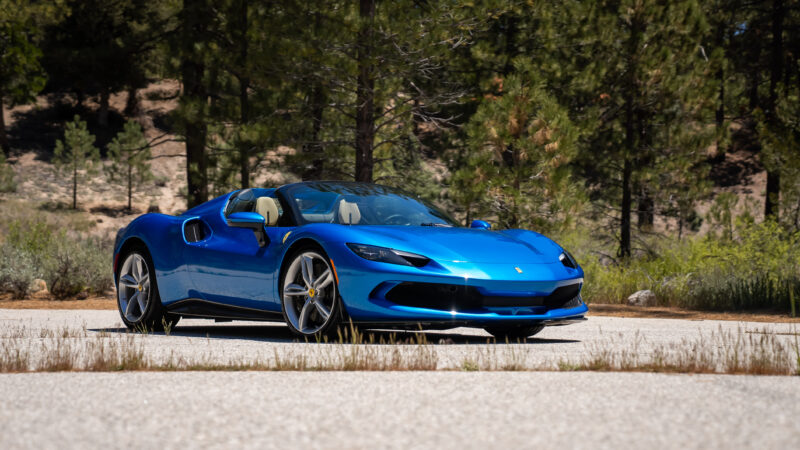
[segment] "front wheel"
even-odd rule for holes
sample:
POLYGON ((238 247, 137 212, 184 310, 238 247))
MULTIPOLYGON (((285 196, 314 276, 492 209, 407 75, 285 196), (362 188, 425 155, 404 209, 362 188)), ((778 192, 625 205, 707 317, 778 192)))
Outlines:
POLYGON ((485 330, 499 340, 505 341, 506 340, 513 340, 524 339, 538 333, 544 329, 544 325, 535 325, 531 326, 511 326, 513 327, 506 326, 486 327, 485 330))
POLYGON ((142 248, 137 248, 125 255, 117 277, 117 286, 118 307, 122 320, 129 329, 145 331, 162 331, 167 327, 172 327, 180 318, 167 314, 161 302, 152 261, 148 252, 142 248))
POLYGON ((281 289, 282 309, 286 323, 294 334, 306 337, 330 336, 334 334, 342 316, 343 307, 338 294, 334 272, 327 258, 321 250, 311 247, 307 247, 293 254, 290 259, 281 279, 281 289))

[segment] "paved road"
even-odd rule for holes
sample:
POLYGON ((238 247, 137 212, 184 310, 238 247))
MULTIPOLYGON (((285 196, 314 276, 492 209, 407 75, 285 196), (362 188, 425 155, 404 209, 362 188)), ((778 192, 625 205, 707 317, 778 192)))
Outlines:
MULTIPOLYGON (((161 372, 0 374, 0 448, 129 447, 229 447, 392 448, 537 448, 558 446, 576 448, 800 448, 800 377, 775 377, 568 372, 161 372)), ((646 355, 658 347, 683 348, 683 342, 711 342, 722 333, 759 337, 762 332, 775 333, 780 343, 795 341, 796 325, 594 317, 585 323, 547 329, 525 344, 486 344, 487 335, 480 330, 460 329, 427 334, 442 368, 459 368, 465 360, 491 359, 509 352, 510 359, 524 357, 524 365, 540 367, 593 354, 598 348, 646 355)), ((284 326, 183 321, 170 335, 158 334, 134 337, 149 357, 198 358, 206 362, 250 361, 297 353, 317 359, 347 346, 295 342, 284 326)), ((57 334, 73 344, 127 338, 115 311, 86 311, 0 310, 0 343, 8 349, 11 342, 35 351, 53 343, 57 334)), ((383 349, 414 349, 413 345, 367 347, 383 349)))
POLYGON ((132 372, 124 373, 74 373, 0 375, 0 448, 290 448, 682 448, 728 448, 781 449, 800 448, 800 379, 793 377, 689 376, 656 374, 527 372, 171 372, 165 373, 132 372))

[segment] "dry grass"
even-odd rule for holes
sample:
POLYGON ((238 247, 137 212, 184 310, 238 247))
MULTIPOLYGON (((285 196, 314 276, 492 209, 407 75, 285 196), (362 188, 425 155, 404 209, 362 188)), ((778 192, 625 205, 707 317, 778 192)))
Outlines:
POLYGON ((439 352, 448 345, 434 345, 428 342, 424 333, 416 333, 410 338, 398 340, 395 335, 377 340, 354 329, 345 330, 336 341, 273 347, 272 353, 221 360, 218 354, 207 353, 189 357, 175 354, 159 355, 148 350, 147 343, 151 338, 145 333, 88 332, 85 328, 64 328, 53 330, 19 327, 5 330, 0 337, 0 373, 83 371, 422 371, 449 370, 478 371, 536 371, 540 370, 581 371, 627 371, 772 375, 800 375, 800 346, 797 332, 789 333, 788 338, 772 331, 719 330, 710 336, 702 335, 676 343, 649 345, 643 336, 619 336, 601 343, 587 344, 581 357, 543 360, 534 348, 527 345, 470 345, 461 359, 449 359, 439 352))
POLYGON ((684 339, 677 343, 662 344, 648 347, 643 337, 638 334, 631 341, 629 337, 618 336, 631 344, 627 347, 619 347, 607 341, 603 344, 590 346, 585 357, 578 361, 560 361, 558 370, 649 372, 676 373, 709 373, 763 375, 800 375, 800 343, 796 332, 788 334, 794 337, 793 343, 779 338, 780 334, 765 329, 760 331, 745 331, 740 328, 735 331, 727 331, 720 328, 709 337, 701 335, 693 339, 684 339))

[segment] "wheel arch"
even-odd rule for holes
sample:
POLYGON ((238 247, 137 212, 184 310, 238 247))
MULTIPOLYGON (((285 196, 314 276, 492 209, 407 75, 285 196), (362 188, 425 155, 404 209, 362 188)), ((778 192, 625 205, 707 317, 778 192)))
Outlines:
POLYGON ((120 265, 122 263, 121 259, 125 257, 129 252, 136 248, 139 248, 148 253, 152 261, 152 256, 144 240, 137 236, 129 237, 123 242, 115 256, 114 267, 114 280, 116 284, 118 276, 120 265))
POLYGON ((326 257, 330 258, 327 251, 323 245, 317 240, 310 237, 303 237, 291 243, 291 244, 286 250, 283 255, 280 268, 280 275, 282 276, 288 262, 289 257, 295 253, 299 248, 306 246, 312 246, 317 247, 321 249, 325 252, 326 257))
MULTIPOLYGON (((281 285, 286 268, 290 258, 297 250, 306 246, 312 246, 321 249, 333 268, 335 273, 336 269, 332 262, 329 252, 320 241, 311 237, 305 236, 291 243, 284 253, 282 259, 276 287, 280 299, 281 291, 281 285)), ((346 317, 349 317, 348 309, 346 303, 339 292, 342 307, 346 317)), ((338 290, 338 275, 336 275, 335 283, 337 284, 337 292, 338 290)))

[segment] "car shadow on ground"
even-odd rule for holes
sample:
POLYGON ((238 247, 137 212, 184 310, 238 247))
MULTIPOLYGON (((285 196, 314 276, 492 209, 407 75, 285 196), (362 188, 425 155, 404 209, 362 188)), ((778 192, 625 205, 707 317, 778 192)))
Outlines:
MULTIPOLYGON (((190 337, 198 337, 211 339, 234 340, 247 340, 280 343, 313 343, 328 344, 341 342, 338 338, 330 339, 326 342, 318 342, 314 340, 306 341, 292 334, 286 325, 178 325, 169 332, 169 336, 190 337)), ((437 345, 476 344, 503 344, 507 342, 496 340, 492 336, 465 334, 455 332, 403 330, 395 330, 366 329, 358 331, 363 337, 359 343, 371 345, 416 345, 422 343, 437 345)), ((508 342, 515 344, 552 344, 579 343, 579 340, 539 338, 535 336, 524 340, 515 340, 508 342)), ((108 327, 88 330, 94 332, 117 333, 129 333, 129 329, 122 327, 108 327)), ((165 335, 165 332, 148 332, 153 335, 165 335)), ((344 338, 342 343, 351 343, 352 339, 344 338)))

